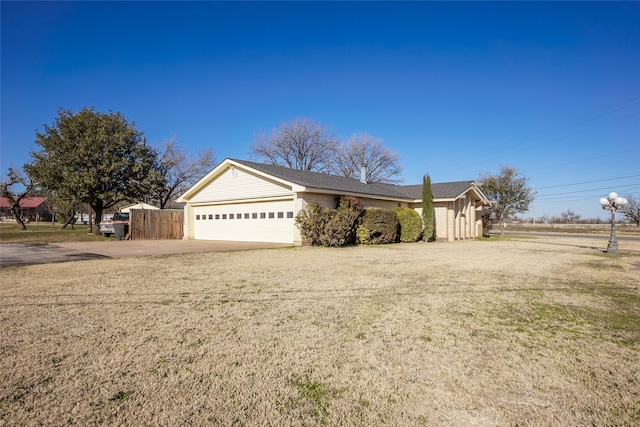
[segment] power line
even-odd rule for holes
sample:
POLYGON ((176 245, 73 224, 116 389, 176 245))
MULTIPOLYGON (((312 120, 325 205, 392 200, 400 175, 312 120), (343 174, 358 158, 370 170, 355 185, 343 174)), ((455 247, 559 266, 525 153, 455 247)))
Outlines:
MULTIPOLYGON (((540 195, 538 195, 539 198, 543 198, 551 196, 563 195, 570 194, 581 193, 597 191, 602 190, 611 190, 611 188, 609 187, 603 187, 601 188, 596 188, 584 190, 580 190, 568 192, 556 193, 540 195)), ((622 185, 618 185, 617 188, 620 188, 635 187, 639 185, 638 183, 633 183, 635 184, 622 185)))
POLYGON ((588 184, 608 181, 612 181, 614 180, 631 178, 640 177, 640 175, 629 175, 631 176, 627 176, 615 178, 611 178, 599 180, 580 182, 581 183, 566 184, 552 186, 540 187, 539 186, 538 190, 543 189, 555 188, 571 186, 588 184))
POLYGON ((481 162, 481 159, 494 156, 498 152, 504 153, 506 148, 511 148, 510 153, 518 152, 530 147, 519 147, 523 141, 534 140, 557 133, 578 127, 584 123, 594 123, 586 129, 579 129, 568 135, 561 135, 552 139, 552 141, 558 140, 584 132, 600 126, 608 124, 618 120, 625 119, 636 116, 637 112, 632 115, 608 121, 604 123, 595 123, 596 120, 619 111, 633 107, 640 104, 640 97, 635 97, 628 100, 607 108, 601 109, 578 118, 565 124, 550 127, 550 128, 535 132, 529 135, 511 140, 505 143, 493 145, 490 149, 474 152, 457 160, 458 165, 464 166, 481 162))

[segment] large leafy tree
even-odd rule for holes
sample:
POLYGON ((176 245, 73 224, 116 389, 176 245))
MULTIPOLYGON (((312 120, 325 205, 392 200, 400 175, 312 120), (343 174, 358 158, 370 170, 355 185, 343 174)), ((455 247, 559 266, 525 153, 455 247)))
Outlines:
POLYGON ((339 144, 336 151, 329 169, 333 174, 359 179, 362 165, 366 166, 366 180, 370 182, 378 182, 395 184, 399 182, 398 176, 402 170, 399 160, 398 154, 392 150, 384 146, 382 139, 377 138, 365 133, 355 134, 345 143, 339 144))
POLYGON ((0 183, 0 196, 7 198, 8 203, 20 230, 28 230, 22 218, 21 206, 20 205, 23 200, 34 195, 36 187, 32 180, 27 177, 20 171, 9 167, 7 175, 7 178, 0 183))
POLYGON ((206 149, 194 155, 190 155, 178 145, 175 138, 171 138, 163 143, 159 159, 159 171, 163 179, 164 184, 155 198, 157 199, 161 209, 165 208, 181 194, 190 188, 199 179, 215 165, 215 157, 212 149, 206 149))
POLYGON ((262 132, 255 137, 250 150, 251 157, 268 164, 278 165, 301 170, 325 172, 329 170, 337 143, 337 139, 329 129, 307 118, 300 118, 282 124, 278 129, 274 129, 269 133, 262 132))
POLYGON ((424 229, 423 230, 423 241, 431 241, 435 240, 435 215, 433 203, 433 193, 430 175, 423 176, 422 195, 422 216, 424 229))
POLYGON ((139 200, 158 193, 164 182, 158 168, 156 151, 148 146, 142 133, 120 113, 102 113, 94 111, 94 107, 86 107, 75 113, 66 109, 60 109, 54 123, 50 126, 45 125, 43 131, 36 131, 36 143, 41 150, 31 152, 32 162, 24 166, 27 174, 40 185, 56 194, 73 197, 91 206, 96 216, 96 226, 100 223, 103 211, 119 202, 126 200, 139 200))
POLYGON ((515 168, 507 165, 500 165, 500 173, 496 174, 486 173, 480 176, 480 180, 483 191, 492 202, 492 205, 484 210, 482 215, 483 223, 483 227, 488 231, 494 224, 500 223, 502 233, 504 221, 518 213, 526 212, 528 209, 533 199, 533 191, 528 185, 528 179, 524 176, 515 168))

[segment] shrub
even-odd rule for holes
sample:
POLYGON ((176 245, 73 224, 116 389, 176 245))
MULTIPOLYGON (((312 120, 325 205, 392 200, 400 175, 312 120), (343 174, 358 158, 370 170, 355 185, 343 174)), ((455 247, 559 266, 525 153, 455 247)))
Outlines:
POLYGON ((300 230, 304 243, 310 245, 343 246, 354 244, 355 240, 355 235, 354 226, 356 221, 362 210, 363 203, 358 199, 354 197, 343 197, 338 200, 338 205, 335 210, 323 207, 318 202, 314 202, 298 213, 295 220, 296 224, 300 230))
POLYGON ((399 238, 400 242, 416 242, 421 238, 423 225, 421 216, 414 210, 410 208, 395 208, 394 211, 398 220, 400 229, 399 238))
POLYGON ((315 201, 297 214, 295 221, 296 224, 300 230, 304 243, 310 245, 321 245, 321 238, 324 234, 326 225, 328 223, 332 216, 333 211, 320 205, 317 201, 315 201))
POLYGON ((368 244, 380 244, 393 243, 397 240, 398 225, 398 221, 395 213, 391 210, 376 208, 369 208, 364 210, 360 217, 357 232, 359 243, 368 244))
POLYGON ((324 232, 320 238, 321 243, 326 246, 345 246, 355 244, 355 224, 362 211, 363 203, 358 199, 354 197, 340 197, 337 209, 333 211, 331 217, 325 225, 324 232))

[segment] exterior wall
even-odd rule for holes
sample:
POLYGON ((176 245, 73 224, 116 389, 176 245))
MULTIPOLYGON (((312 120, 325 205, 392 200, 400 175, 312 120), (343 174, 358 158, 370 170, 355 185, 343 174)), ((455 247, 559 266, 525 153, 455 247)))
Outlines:
POLYGON ((215 180, 205 187, 188 201, 194 204, 216 201, 235 200, 265 197, 292 196, 293 192, 291 188, 237 168, 227 168, 224 172, 215 178, 215 180))

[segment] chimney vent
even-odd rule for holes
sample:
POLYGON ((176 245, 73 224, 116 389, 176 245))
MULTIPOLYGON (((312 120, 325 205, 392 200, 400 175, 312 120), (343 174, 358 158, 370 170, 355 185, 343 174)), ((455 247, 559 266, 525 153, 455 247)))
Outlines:
POLYGON ((361 164, 361 167, 360 182, 367 184, 367 177, 366 179, 367 172, 367 168, 366 164, 361 164))

